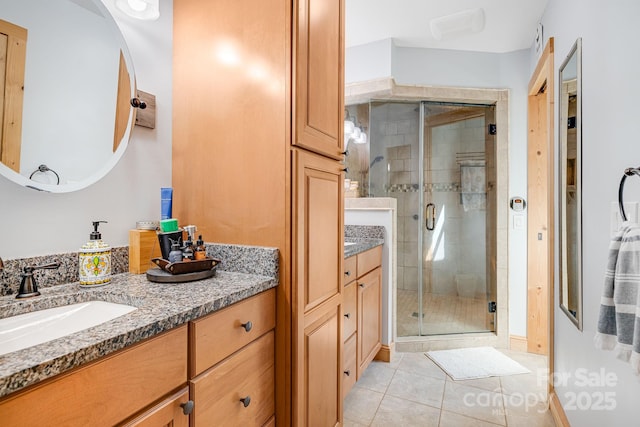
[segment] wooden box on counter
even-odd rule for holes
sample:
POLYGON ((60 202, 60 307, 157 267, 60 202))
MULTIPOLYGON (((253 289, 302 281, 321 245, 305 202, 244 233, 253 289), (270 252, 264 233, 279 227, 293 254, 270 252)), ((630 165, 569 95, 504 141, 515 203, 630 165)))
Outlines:
POLYGON ((143 230, 133 229, 129 231, 129 272, 133 274, 139 274, 144 273, 153 265, 150 260, 153 258, 161 256, 160 248, 156 231, 152 230, 143 230))

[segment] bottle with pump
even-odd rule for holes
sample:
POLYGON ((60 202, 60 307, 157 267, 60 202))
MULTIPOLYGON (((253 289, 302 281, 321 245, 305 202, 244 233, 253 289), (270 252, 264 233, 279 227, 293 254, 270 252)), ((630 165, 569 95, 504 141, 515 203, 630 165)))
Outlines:
POLYGON ((105 285, 111 280, 111 249, 109 245, 102 241, 101 234, 98 230, 99 223, 106 223, 106 221, 92 221, 94 229, 90 234, 90 240, 79 249, 79 279, 81 287, 93 287, 105 285))
POLYGON ((197 240, 194 254, 195 258, 195 260, 201 260, 206 258, 206 249, 204 245, 204 243, 202 239, 202 235, 199 235, 197 240))

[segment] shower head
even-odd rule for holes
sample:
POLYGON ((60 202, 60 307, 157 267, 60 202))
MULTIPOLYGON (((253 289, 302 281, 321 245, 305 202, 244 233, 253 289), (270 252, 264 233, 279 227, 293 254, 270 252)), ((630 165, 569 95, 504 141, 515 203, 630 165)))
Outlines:
POLYGON ((373 159, 373 160, 370 164, 370 168, 376 163, 381 161, 385 159, 384 158, 383 156, 378 156, 373 159))

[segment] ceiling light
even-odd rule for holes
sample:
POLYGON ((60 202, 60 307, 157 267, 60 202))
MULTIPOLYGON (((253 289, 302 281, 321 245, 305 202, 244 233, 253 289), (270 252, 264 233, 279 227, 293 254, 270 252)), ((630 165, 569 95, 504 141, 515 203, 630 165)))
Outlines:
POLYGON ((476 9, 471 9, 433 19, 430 22, 431 33, 436 40, 440 40, 465 34, 477 33, 483 30, 485 25, 485 13, 481 7, 476 9))
POLYGON ((115 5, 119 10, 132 17, 143 20, 155 20, 159 18, 159 0, 115 0, 115 5))

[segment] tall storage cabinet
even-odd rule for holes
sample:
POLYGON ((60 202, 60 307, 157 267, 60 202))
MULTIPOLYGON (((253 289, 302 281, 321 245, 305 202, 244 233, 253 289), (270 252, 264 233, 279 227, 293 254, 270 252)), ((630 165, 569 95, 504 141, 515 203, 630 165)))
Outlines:
POLYGON ((276 425, 281 426, 333 426, 341 423, 342 339, 341 335, 343 239, 342 165, 343 139, 344 0, 181 0, 174 3, 173 171, 174 215, 182 225, 195 224, 206 241, 278 247, 280 254, 280 282, 276 290, 275 379, 276 425))

